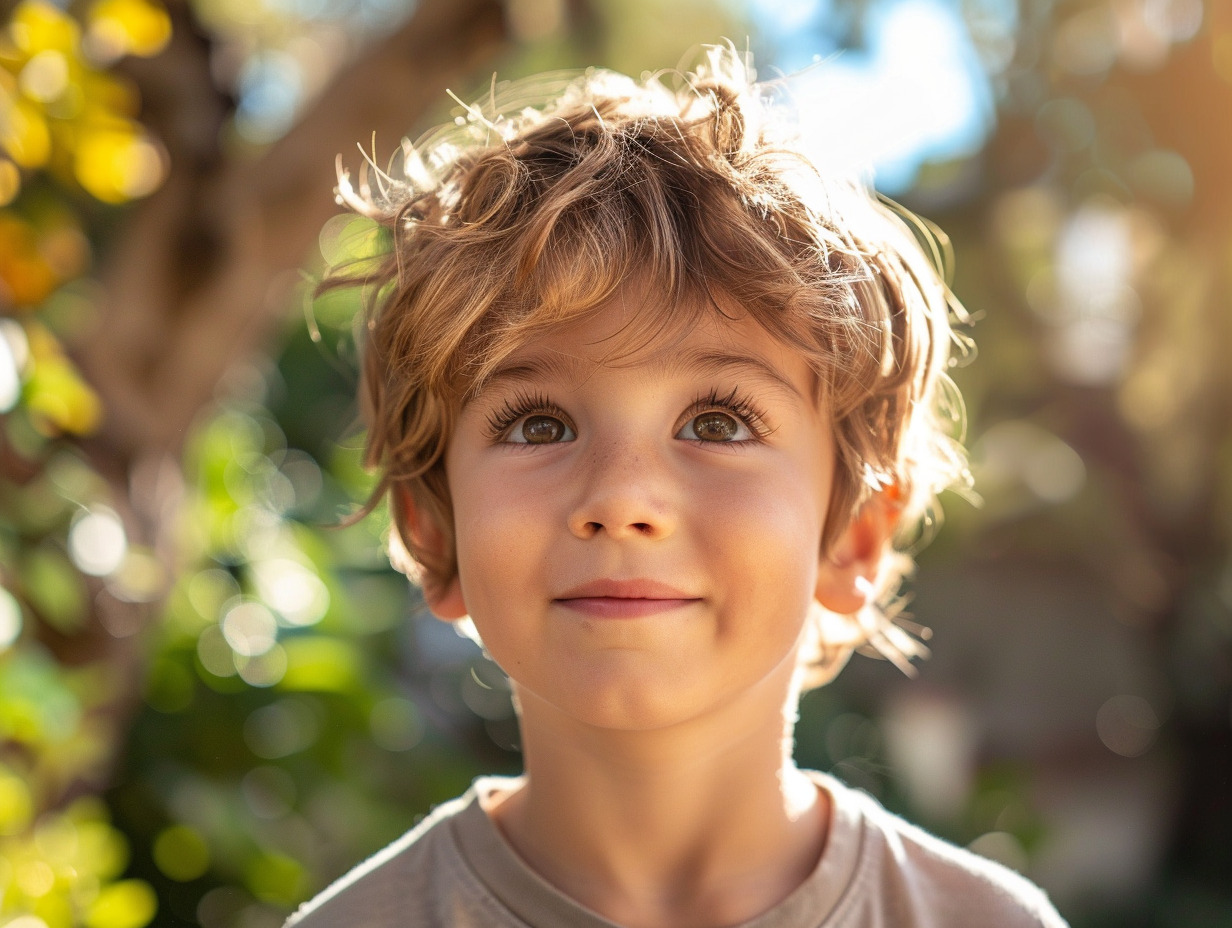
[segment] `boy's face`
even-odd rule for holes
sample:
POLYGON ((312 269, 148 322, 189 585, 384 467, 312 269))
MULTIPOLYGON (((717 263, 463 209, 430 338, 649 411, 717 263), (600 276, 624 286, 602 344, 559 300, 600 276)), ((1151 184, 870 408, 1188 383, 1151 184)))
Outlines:
POLYGON ((523 699, 593 726, 624 729, 661 729, 732 705, 790 676, 804 623, 827 565, 819 552, 836 463, 830 422, 814 401, 813 378, 802 356, 779 343, 747 317, 733 321, 710 313, 680 341, 630 352, 620 333, 632 315, 618 297, 600 311, 514 353, 480 394, 463 408, 445 460, 455 519, 458 571, 455 589, 493 658, 510 676, 523 699))

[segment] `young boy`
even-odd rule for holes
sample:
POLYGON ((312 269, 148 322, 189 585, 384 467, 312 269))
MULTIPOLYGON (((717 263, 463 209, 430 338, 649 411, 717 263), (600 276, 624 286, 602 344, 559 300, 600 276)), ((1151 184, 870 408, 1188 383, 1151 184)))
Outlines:
MULTIPOLYGON (((402 565, 418 578, 431 611, 444 621, 472 623, 485 648, 510 677, 520 717, 526 774, 516 779, 486 778, 303 908, 288 924, 303 928, 626 926, 632 928, 1064 925, 1041 891, 1014 873, 920 832, 830 776, 798 770, 791 761, 791 728, 800 687, 829 680, 861 644, 906 662, 916 646, 882 611, 903 570, 891 539, 917 524, 939 489, 963 476, 962 453, 943 428, 942 389, 956 304, 906 224, 856 186, 819 177, 742 59, 722 48, 676 89, 595 71, 554 88, 549 105, 508 114, 497 98, 410 150, 404 183, 382 176, 380 203, 340 185, 345 202, 389 224, 393 252, 375 280, 382 297, 368 326, 363 391, 370 428, 368 454, 390 496, 402 565)), ((505 95, 518 107, 544 83, 514 85, 505 95)))

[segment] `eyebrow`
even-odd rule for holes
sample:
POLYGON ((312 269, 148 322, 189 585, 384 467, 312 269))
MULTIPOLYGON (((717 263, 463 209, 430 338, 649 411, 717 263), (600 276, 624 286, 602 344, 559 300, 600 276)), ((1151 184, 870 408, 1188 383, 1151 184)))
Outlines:
MULTIPOLYGON (((679 364, 684 369, 701 373, 742 373, 778 386, 790 394, 802 400, 806 399, 791 381, 787 378, 770 363, 755 355, 739 355, 723 351, 696 351, 685 353, 679 364)), ((670 362, 664 359, 663 365, 668 366, 670 362)))
MULTIPOLYGON (((648 362, 652 371, 659 372, 675 370, 698 374, 742 374, 768 383, 803 401, 807 401, 796 386, 770 363, 755 355, 700 349, 695 349, 679 355, 662 352, 648 362)), ((545 352, 527 357, 521 357, 499 367, 474 391, 473 398, 480 396, 494 385, 503 381, 525 382, 548 378, 567 380, 583 380, 594 367, 593 363, 573 355, 545 352)))

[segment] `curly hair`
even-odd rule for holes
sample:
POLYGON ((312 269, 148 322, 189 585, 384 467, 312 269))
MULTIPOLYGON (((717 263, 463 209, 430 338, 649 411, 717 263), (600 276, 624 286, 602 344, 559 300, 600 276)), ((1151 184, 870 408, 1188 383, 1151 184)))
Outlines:
MULTIPOLYGON (((448 583, 457 571, 444 457, 459 409, 510 354, 542 333, 593 311, 616 292, 638 281, 656 294, 638 314, 641 339, 663 338, 700 314, 736 304, 774 337, 803 354, 814 373, 819 397, 834 421, 838 464, 821 552, 831 548, 865 500, 883 491, 900 511, 899 548, 931 518, 937 492, 968 479, 960 437, 961 404, 945 372, 957 338, 950 323, 965 316, 944 282, 939 234, 852 179, 822 176, 792 129, 797 124, 772 85, 756 84, 750 62, 729 47, 718 47, 691 73, 666 72, 637 80, 598 69, 495 85, 489 95, 414 144, 403 142, 401 164, 355 190, 340 166, 338 201, 385 226, 392 246, 375 267, 333 269, 323 287, 358 283, 374 289, 364 339, 361 404, 368 428, 366 460, 380 475, 373 502, 386 492, 407 492, 447 537, 443 555, 421 548, 409 532, 401 506, 393 505, 392 557, 427 588, 448 583)), ((880 606, 848 619, 848 632, 835 636, 833 620, 822 626, 814 659, 829 676, 856 647, 870 645, 901 663, 924 650, 888 618, 886 608, 911 558, 891 553, 879 591, 880 606)))

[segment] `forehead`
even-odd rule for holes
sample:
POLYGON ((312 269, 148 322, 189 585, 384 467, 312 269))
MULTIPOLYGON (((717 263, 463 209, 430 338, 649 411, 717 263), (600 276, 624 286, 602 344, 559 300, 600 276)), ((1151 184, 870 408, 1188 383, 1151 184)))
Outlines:
POLYGON ((725 300, 726 305, 656 306, 653 296, 620 293, 578 317, 538 331, 507 351, 473 392, 480 393, 496 383, 550 378, 566 384, 577 384, 603 369, 637 369, 651 376, 670 373, 723 374, 754 379, 804 397, 816 392, 816 379, 804 354, 775 338, 746 312, 725 300))

